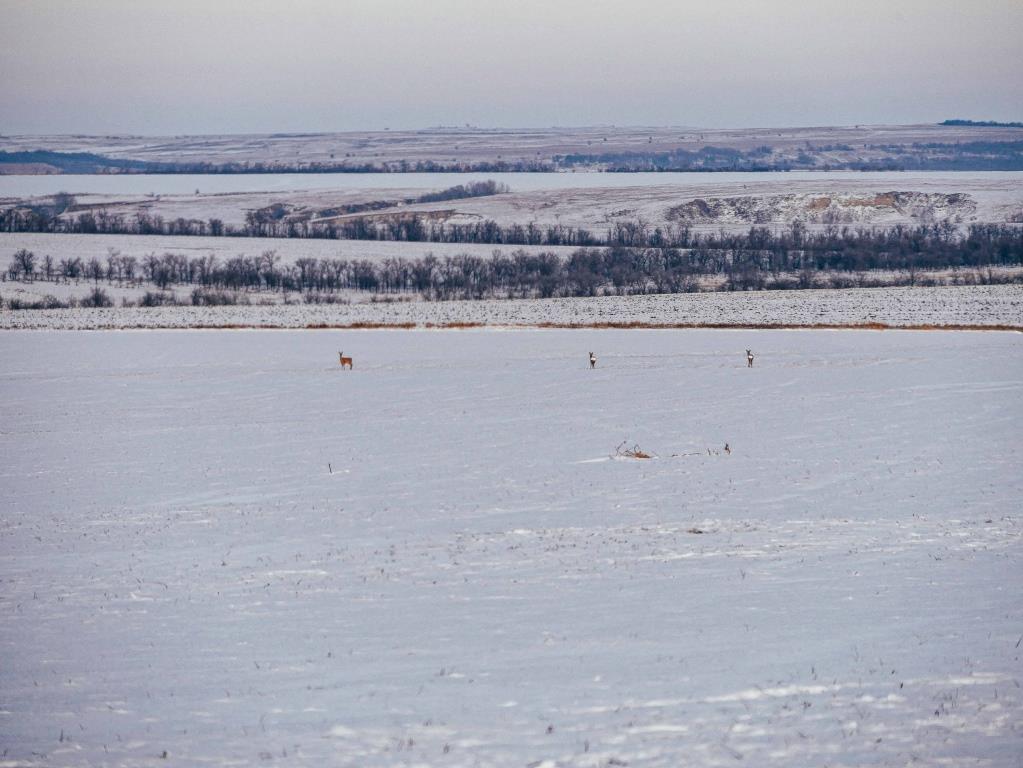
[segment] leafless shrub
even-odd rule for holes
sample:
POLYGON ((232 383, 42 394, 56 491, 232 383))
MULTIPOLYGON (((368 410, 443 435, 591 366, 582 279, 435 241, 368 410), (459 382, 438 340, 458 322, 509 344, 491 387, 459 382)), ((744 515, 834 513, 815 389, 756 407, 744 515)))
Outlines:
POLYGON ((768 290, 794 290, 800 287, 797 279, 790 276, 780 275, 766 280, 764 287, 768 290))
POLYGON ((34 301, 29 301, 15 298, 8 300, 7 305, 10 310, 49 309, 65 309, 70 308, 75 305, 74 300, 62 301, 56 297, 51 295, 46 295, 42 299, 34 301))
POLYGON ((103 289, 95 286, 79 303, 81 307, 94 308, 104 308, 113 306, 113 301, 103 289))
POLYGON ((218 291, 207 289, 194 289, 191 295, 192 304, 195 306, 206 306, 247 305, 251 303, 248 297, 234 292, 218 291))
POLYGON ((180 304, 173 293, 147 291, 139 301, 139 305, 143 307, 173 306, 180 304))
POLYGON ((351 303, 350 299, 335 293, 307 292, 303 298, 305 304, 317 305, 321 304, 336 305, 334 304, 347 305, 351 303))

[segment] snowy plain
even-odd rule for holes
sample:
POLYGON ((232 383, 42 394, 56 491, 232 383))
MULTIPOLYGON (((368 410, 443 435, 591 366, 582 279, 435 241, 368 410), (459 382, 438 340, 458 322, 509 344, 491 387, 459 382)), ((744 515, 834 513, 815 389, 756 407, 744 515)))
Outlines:
POLYGON ((978 141, 1019 141, 1023 130, 1014 127, 921 125, 712 129, 689 127, 644 127, 604 126, 539 129, 491 129, 444 127, 410 131, 392 130, 318 134, 262 134, 190 136, 114 136, 6 135, 0 138, 0 148, 10 151, 43 149, 52 151, 93 152, 115 158, 178 162, 241 162, 284 163, 335 162, 347 157, 352 162, 391 163, 402 160, 410 161, 431 160, 439 162, 550 161, 555 154, 664 151, 683 147, 691 151, 710 146, 749 150, 766 144, 789 153, 814 146, 833 163, 843 156, 849 161, 851 147, 839 152, 825 150, 826 145, 856 145, 855 158, 862 160, 890 155, 883 147, 897 144, 910 150, 915 143, 966 143, 978 141))
POLYGON ((1023 750, 1021 542, 1023 335, 999 332, 422 330, 418 331, 237 331, 11 332, 0 340, 0 766, 325 765, 356 766, 708 766, 1019 765, 1023 750), (648 460, 611 457, 623 441, 655 456, 648 460), (337 350, 354 357, 354 371, 338 370, 337 350))

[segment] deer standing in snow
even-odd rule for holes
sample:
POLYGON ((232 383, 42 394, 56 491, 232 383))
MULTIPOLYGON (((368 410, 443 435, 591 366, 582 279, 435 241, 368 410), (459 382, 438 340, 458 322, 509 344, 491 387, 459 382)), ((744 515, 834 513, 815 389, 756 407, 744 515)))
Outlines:
POLYGON ((350 371, 353 366, 353 358, 344 356, 343 352, 339 352, 339 362, 342 369, 347 365, 350 371))
POLYGON ((596 360, 596 356, 591 351, 589 354, 589 360, 591 368, 591 369, 595 368, 596 360))
POLYGON ((751 350, 747 348, 746 353, 748 365, 748 369, 753 367, 754 356, 751 350))

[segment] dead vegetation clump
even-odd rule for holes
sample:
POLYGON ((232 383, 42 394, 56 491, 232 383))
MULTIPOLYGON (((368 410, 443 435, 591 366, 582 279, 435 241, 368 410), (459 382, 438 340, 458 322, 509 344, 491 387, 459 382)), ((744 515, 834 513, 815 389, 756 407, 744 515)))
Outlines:
POLYGON ((439 323, 427 322, 424 325, 425 328, 438 329, 472 329, 485 327, 484 323, 473 321, 452 321, 439 323))
POLYGON ((655 458, 652 454, 649 454, 640 449, 638 445, 635 445, 631 448, 625 448, 627 440, 623 440, 616 448, 615 453, 615 458, 649 459, 655 458))
POLYGON ((303 300, 305 304, 318 305, 322 304, 331 305, 351 305, 351 299, 336 293, 329 293, 310 291, 303 294, 303 300))

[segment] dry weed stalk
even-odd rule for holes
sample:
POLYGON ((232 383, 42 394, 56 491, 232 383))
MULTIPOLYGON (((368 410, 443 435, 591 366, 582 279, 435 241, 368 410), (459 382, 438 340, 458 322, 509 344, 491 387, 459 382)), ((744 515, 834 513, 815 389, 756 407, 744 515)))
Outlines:
POLYGON ((615 456, 620 457, 639 459, 650 459, 654 456, 641 450, 638 445, 635 445, 631 448, 624 448, 628 440, 624 440, 616 447, 615 456))

